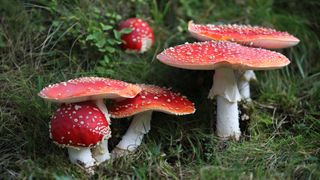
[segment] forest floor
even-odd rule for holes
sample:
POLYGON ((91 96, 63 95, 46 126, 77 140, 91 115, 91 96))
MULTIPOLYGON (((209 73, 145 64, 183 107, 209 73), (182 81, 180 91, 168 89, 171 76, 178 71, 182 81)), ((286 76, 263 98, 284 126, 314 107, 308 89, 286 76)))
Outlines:
MULTIPOLYGON (((49 140, 48 125, 51 116, 56 108, 56 104, 44 101, 36 95, 42 88, 50 84, 82 76, 97 76, 108 77, 134 83, 146 83, 169 87, 185 95, 196 104, 196 114, 177 117, 160 113, 154 113, 150 131, 137 151, 128 156, 111 160, 97 167, 92 178, 155 179, 267 179, 319 179, 320 175, 320 64, 318 56, 320 45, 320 16, 319 12, 320 4, 317 0, 303 1, 266 0, 254 1, 243 1, 239 0, 227 2, 221 0, 200 2, 196 0, 164 1, 126 1, 122 0, 105 2, 99 1, 59 1, 34 1, 0 1, 0 164, 0 179, 27 179, 31 178, 44 179, 85 179, 89 177, 83 170, 70 163, 65 149, 61 149, 49 140), (281 70, 256 71, 258 81, 251 84, 253 103, 244 110, 249 116, 249 120, 241 121, 242 137, 239 142, 233 141, 221 142, 214 133, 216 106, 214 101, 206 99, 212 84, 213 71, 195 71, 178 69, 162 64, 154 57, 165 48, 176 45, 196 41, 187 32, 187 22, 191 19, 198 23, 231 23, 259 25, 273 27, 290 33, 302 40, 297 46, 279 51, 291 59, 291 64, 281 70), (141 17, 150 23, 156 36, 156 41, 152 49, 143 54, 126 53, 119 48, 119 35, 115 29, 119 21, 134 16, 141 17)), ((110 149, 115 146, 128 126, 131 119, 117 119, 112 122, 113 135, 110 141, 110 149)))

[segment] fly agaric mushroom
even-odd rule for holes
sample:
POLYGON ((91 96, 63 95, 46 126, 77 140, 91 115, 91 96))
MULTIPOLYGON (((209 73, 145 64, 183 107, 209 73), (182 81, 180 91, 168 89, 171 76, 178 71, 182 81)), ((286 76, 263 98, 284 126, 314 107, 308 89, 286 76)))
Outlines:
MULTIPOLYGON (((139 86, 131 84, 121 81, 107 78, 93 77, 80 77, 82 78, 75 79, 51 85, 42 89, 38 95, 44 99, 50 101, 61 103, 71 103, 87 101, 91 101, 95 103, 97 107, 104 115, 106 120, 109 125, 111 124, 109 116, 108 111, 103 101, 104 98, 112 99, 121 98, 132 98, 138 94, 142 90, 139 86)), ((99 145, 95 147, 93 157, 96 161, 97 164, 101 163, 106 160, 110 158, 108 147, 108 143, 107 139, 103 139, 99 145)), ((69 150, 69 155, 73 163, 76 159, 81 161, 83 155, 89 153, 86 149, 85 153, 84 153, 82 149, 72 150, 74 151, 69 150)), ((90 113, 89 111, 88 116, 89 118, 90 113)))
POLYGON ((58 108, 51 121, 49 126, 50 136, 54 143, 62 147, 68 147, 69 158, 72 163, 79 164, 85 168, 89 168, 95 165, 95 161, 92 155, 90 149, 95 146, 103 142, 108 140, 111 135, 111 131, 108 122, 107 118, 104 114, 93 101, 86 101, 84 102, 68 104, 63 104, 58 108))
MULTIPOLYGON (((194 24, 193 21, 189 21, 188 25, 188 29, 192 36, 201 41, 206 40, 223 40, 232 41, 244 45, 269 49, 273 49, 286 48, 298 44, 300 40, 289 33, 285 32, 278 31, 274 29, 256 26, 244 25, 235 25, 237 24, 229 25, 217 25, 209 24, 205 25, 199 24, 194 24)), ((250 88, 249 81, 256 80, 256 76, 252 70, 248 70, 246 71, 237 71, 237 82, 239 90, 241 95, 244 100, 251 101, 250 94, 250 88)))
POLYGON ((169 48, 157 55, 157 58, 163 63, 175 67, 194 70, 211 70, 215 69, 214 79, 214 83, 208 97, 212 98, 217 95, 217 135, 223 139, 227 139, 232 137, 238 140, 241 134, 239 126, 238 107, 237 102, 241 99, 235 78, 234 71, 232 70, 242 69, 263 70, 280 68, 289 64, 290 62, 285 56, 279 53, 263 49, 246 47, 235 43, 224 41, 208 41, 202 42, 181 45, 169 48))
POLYGON ((157 87, 159 86, 141 84, 142 91, 135 97, 131 99, 126 99, 121 101, 117 101, 112 104, 108 107, 110 114, 112 118, 122 118, 131 116, 135 115, 127 131, 112 153, 116 157, 121 156, 131 151, 133 151, 140 145, 142 140, 144 136, 150 129, 150 123, 153 111, 157 111, 175 115, 184 115, 191 114, 195 112, 195 108, 193 103, 188 100, 185 96, 181 96, 180 94, 172 92, 168 89, 157 87))
POLYGON ((154 42, 154 35, 152 30, 148 24, 148 23, 138 18, 131 18, 124 21, 122 21, 119 25, 119 30, 121 30, 125 28, 131 28, 132 32, 128 34, 123 34, 121 37, 122 41, 124 42, 122 46, 125 49, 131 51, 136 51, 142 53, 150 49, 154 42))

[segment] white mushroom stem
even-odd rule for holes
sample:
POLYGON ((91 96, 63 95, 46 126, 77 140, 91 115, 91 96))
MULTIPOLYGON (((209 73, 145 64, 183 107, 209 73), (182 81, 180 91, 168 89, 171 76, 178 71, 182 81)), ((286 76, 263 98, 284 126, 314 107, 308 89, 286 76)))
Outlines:
POLYGON ((99 164, 105 161, 110 159, 110 154, 108 148, 108 139, 105 139, 101 141, 101 143, 96 146, 93 150, 93 156, 96 161, 97 164, 99 164))
POLYGON ((223 97, 221 96, 217 96, 217 115, 216 132, 219 137, 223 140, 226 140, 230 138, 235 138, 233 139, 239 140, 241 133, 239 126, 238 107, 238 106, 237 102, 230 102, 223 97))
POLYGON ((68 147, 68 152, 70 161, 75 164, 78 164, 84 167, 84 168, 88 168, 94 165, 95 164, 95 160, 93 159, 92 154, 89 147, 80 147, 76 148, 68 147))
POLYGON ((216 132, 219 137, 224 140, 226 139, 233 138, 239 140, 241 133, 239 125, 238 107, 237 102, 241 100, 241 97, 237 85, 236 79, 233 70, 228 68, 219 68, 215 70, 214 78, 213 76, 214 81, 213 85, 211 89, 208 97, 212 99, 214 96, 218 96, 217 99, 217 113, 216 132))
POLYGON ((110 116, 108 112, 107 108, 103 100, 104 99, 99 99, 95 101, 95 102, 97 106, 103 113, 104 114, 106 119, 107 119, 109 126, 111 125, 111 121, 110 116))
POLYGON ((153 43, 152 39, 148 37, 144 37, 143 39, 142 37, 141 43, 142 43, 140 51, 140 53, 144 53, 145 52, 149 49, 150 49, 153 43))
MULTIPOLYGON (((99 164, 109 159, 110 159, 110 154, 108 148, 108 139, 103 139, 93 150, 93 157, 97 162, 97 164, 99 164)), ((106 119, 107 119, 109 125, 111 124, 111 120, 109 115, 108 112, 107 108, 104 103, 103 99, 98 99, 100 100, 96 100, 95 102, 98 107, 103 113, 104 114, 106 119)))
POLYGON ((152 115, 152 111, 147 111, 145 112, 140 113, 136 115, 135 115, 127 131, 120 142, 118 143, 117 148, 130 151, 134 151, 140 145, 145 134, 147 134, 150 130, 150 124, 152 115))
POLYGON ((243 71, 238 70, 237 72, 236 70, 237 83, 240 94, 243 100, 250 102, 251 101, 250 88, 250 81, 255 80, 256 80, 256 78, 255 74, 253 70, 249 70, 243 71))

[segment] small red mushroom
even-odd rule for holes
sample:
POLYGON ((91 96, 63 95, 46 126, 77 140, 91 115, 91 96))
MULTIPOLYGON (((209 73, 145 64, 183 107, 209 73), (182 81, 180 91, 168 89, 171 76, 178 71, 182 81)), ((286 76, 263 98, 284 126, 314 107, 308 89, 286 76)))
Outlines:
MULTIPOLYGON (((108 112, 103 100, 104 99, 132 98, 138 94, 142 90, 139 86, 128 83, 121 81, 107 78, 95 77, 83 77, 74 79, 59 83, 51 85, 42 89, 38 95, 44 99, 50 101, 61 103, 78 103, 86 101, 91 101, 97 106, 91 109, 97 108, 104 114, 106 123, 110 125, 111 124, 108 112)), ((95 160, 96 164, 101 163, 110 158, 108 147, 108 141, 105 137, 100 144, 93 149, 93 157, 95 160)), ((85 114, 80 116, 87 117, 92 117, 89 115, 95 111, 88 111, 86 116, 85 114)), ((85 122, 77 118, 80 124, 85 122)), ((73 116, 73 112, 68 114, 73 116)), ((74 109, 75 108, 80 107, 75 105, 74 109)), ((72 162, 76 162, 76 160, 72 160, 72 162)), ((83 114, 87 111, 82 111, 83 114)), ((69 109, 73 109, 70 106, 69 109)), ((81 151, 77 152, 81 154, 81 151)), ((70 149, 69 154, 70 156, 70 149)))
POLYGON ((264 49, 247 47, 234 43, 226 41, 207 41, 195 43, 180 45, 179 46, 168 48, 156 56, 163 63, 171 66, 185 69, 200 70, 211 70, 215 69, 214 80, 213 86, 209 94, 209 98, 217 97, 217 135, 223 139, 227 139, 232 137, 238 140, 241 134, 239 126, 238 106, 237 102, 241 99, 234 74, 234 70, 264 70, 281 68, 289 64, 290 62, 285 56, 279 53, 264 49))
POLYGON ((67 147, 68 149, 70 161, 73 163, 77 163, 87 168, 92 167, 95 163, 95 159, 92 157, 90 149, 91 148, 101 143, 105 140, 108 140, 111 135, 111 131, 107 120, 104 114, 97 106, 93 101, 88 101, 84 102, 69 104, 62 104, 56 111, 51 120, 50 125, 50 136, 54 142, 56 144, 63 147, 67 147))
POLYGON ((117 157, 125 154, 128 152, 133 151, 140 145, 144 135, 150 130, 150 123, 153 111, 163 112, 169 114, 178 115, 182 115, 193 114, 195 110, 194 104, 188 100, 185 96, 182 96, 167 89, 152 85, 148 85, 140 84, 142 91, 134 98, 115 102, 108 107, 111 117, 116 118, 120 118, 134 116, 129 128, 116 147, 111 154, 117 157))
POLYGON ((138 18, 131 18, 121 22, 119 25, 119 30, 126 28, 131 28, 132 32, 128 34, 124 34, 120 37, 124 42, 122 46, 125 50, 134 51, 142 53, 146 51, 151 48, 151 47, 154 43, 154 34, 148 23, 138 18))

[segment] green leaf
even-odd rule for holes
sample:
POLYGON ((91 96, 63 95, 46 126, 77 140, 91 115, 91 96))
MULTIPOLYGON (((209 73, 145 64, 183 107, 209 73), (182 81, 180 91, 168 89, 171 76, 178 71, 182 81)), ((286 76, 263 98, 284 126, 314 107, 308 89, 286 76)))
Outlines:
POLYGON ((131 28, 125 28, 121 30, 120 33, 123 34, 127 34, 131 33, 133 29, 131 28))
POLYGON ((121 33, 119 31, 115 30, 113 30, 113 31, 115 38, 116 39, 120 39, 121 35, 121 33))
POLYGON ((108 47, 105 47, 106 51, 111 52, 109 53, 114 53, 116 49, 110 46, 106 46, 108 47))
POLYGON ((106 42, 105 38, 100 38, 102 39, 97 39, 97 40, 95 44, 98 48, 102 48, 106 43, 106 42))
POLYGON ((110 63, 110 59, 106 54, 103 59, 103 62, 107 63, 106 64, 110 63))
POLYGON ((111 75, 115 74, 115 71, 111 69, 106 69, 105 72, 107 75, 111 75))
POLYGON ((86 38, 85 40, 88 41, 88 40, 92 40, 96 38, 93 34, 89 34, 86 38))
POLYGON ((100 23, 100 25, 104 31, 107 31, 113 29, 113 26, 102 24, 104 23, 100 23))
MULTIPOLYGON (((114 46, 112 45, 118 44, 119 41, 114 39, 107 39, 107 42, 108 44, 114 46)), ((120 41, 120 43, 121 43, 121 42, 120 41)))

